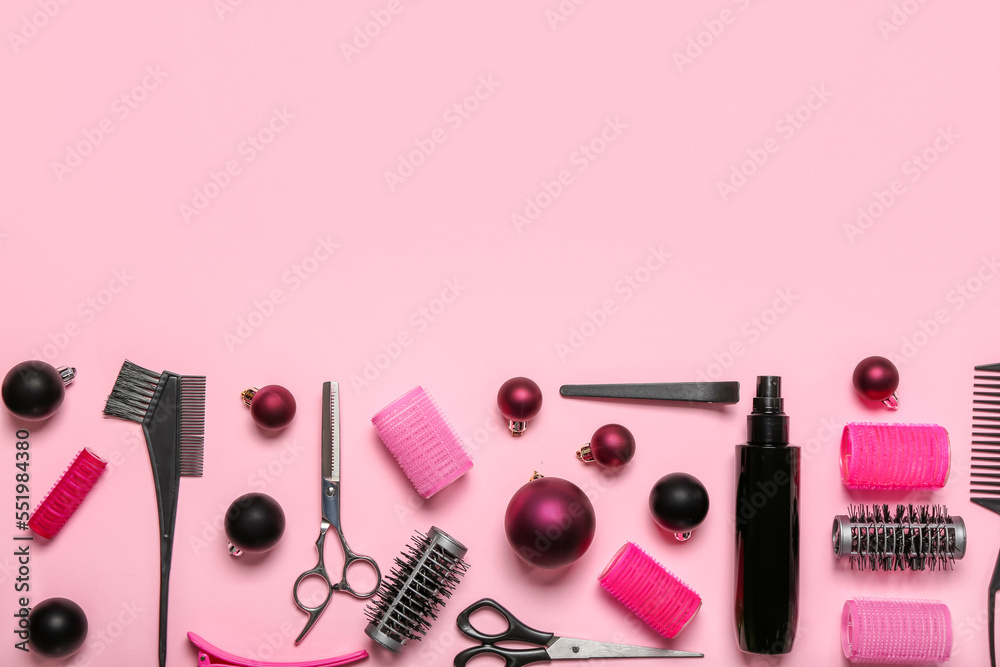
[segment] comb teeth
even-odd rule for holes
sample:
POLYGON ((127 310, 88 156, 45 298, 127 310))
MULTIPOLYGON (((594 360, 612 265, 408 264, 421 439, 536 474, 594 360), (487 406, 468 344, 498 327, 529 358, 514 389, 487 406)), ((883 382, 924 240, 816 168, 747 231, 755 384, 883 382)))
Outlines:
POLYGON ((370 622, 365 631, 368 636, 398 654, 409 640, 421 640, 469 567, 463 559, 468 549, 443 532, 433 526, 427 536, 417 532, 394 563, 390 574, 384 578, 376 596, 364 611, 370 622))
POLYGON ((698 594, 662 566, 634 543, 628 542, 618 551, 598 578, 601 586, 663 637, 673 638, 687 625, 701 607, 702 600, 698 594))
POLYGON ((104 415, 142 423, 150 404, 161 375, 131 362, 126 360, 123 364, 111 393, 108 397, 104 410, 104 415))
POLYGON ((833 549, 838 558, 848 556, 852 568, 886 571, 952 569, 955 561, 965 556, 967 537, 964 521, 959 517, 951 517, 944 506, 930 506, 897 505, 895 512, 891 512, 888 504, 868 506, 860 505, 849 507, 849 514, 836 516, 833 525, 833 549))
POLYGON ((972 447, 970 483, 970 492, 973 498, 987 499, 991 496, 1000 496, 1000 476, 994 473, 978 472, 985 470, 1000 470, 1000 400, 994 400, 1000 397, 1000 364, 975 366, 973 397, 986 396, 990 399, 977 398, 973 400, 972 447), (986 405, 999 407, 981 407, 986 405))
POLYGON ((202 476, 204 467, 204 446, 206 391, 206 378, 202 376, 180 376, 180 414, 179 445, 180 474, 184 476, 202 476))
POLYGON ((842 616, 842 645, 845 656, 853 663, 898 664, 935 664, 947 662, 951 656, 953 637, 951 613, 947 606, 940 601, 924 600, 870 598, 858 598, 846 601, 842 616))
POLYGON ((456 480, 473 467, 473 463, 461 441, 430 395, 423 388, 418 386, 405 394, 378 413, 371 420, 386 448, 390 451, 417 492, 424 498, 429 498, 456 480))

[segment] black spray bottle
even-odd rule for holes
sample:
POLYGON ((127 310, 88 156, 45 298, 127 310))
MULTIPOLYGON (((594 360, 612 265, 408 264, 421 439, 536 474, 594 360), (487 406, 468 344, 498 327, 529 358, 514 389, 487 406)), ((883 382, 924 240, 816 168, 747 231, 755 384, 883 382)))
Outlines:
POLYGON ((752 412, 747 419, 747 444, 736 446, 737 491, 736 497, 735 625, 739 647, 742 651, 758 654, 784 654, 791 651, 796 630, 798 609, 799 551, 799 493, 801 449, 789 444, 789 418, 784 412, 779 376, 758 376, 752 412))

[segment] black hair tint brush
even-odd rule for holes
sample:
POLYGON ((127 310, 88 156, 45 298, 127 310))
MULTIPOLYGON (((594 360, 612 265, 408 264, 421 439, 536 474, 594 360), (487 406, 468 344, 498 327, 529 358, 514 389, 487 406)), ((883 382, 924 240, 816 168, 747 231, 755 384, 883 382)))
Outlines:
POLYGON ((104 409, 104 415, 141 423, 150 458, 159 513, 160 547, 159 665, 165 667, 168 592, 175 520, 178 502, 180 476, 202 476, 203 470, 206 378, 202 376, 183 376, 167 371, 158 374, 125 360, 104 409))

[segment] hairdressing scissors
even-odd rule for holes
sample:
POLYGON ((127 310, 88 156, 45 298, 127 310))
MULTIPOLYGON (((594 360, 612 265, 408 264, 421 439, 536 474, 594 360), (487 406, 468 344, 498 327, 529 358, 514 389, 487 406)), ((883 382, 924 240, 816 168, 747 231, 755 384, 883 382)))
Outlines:
POLYGON ((341 523, 340 478, 340 431, 339 386, 337 382, 326 382, 323 386, 323 399, 324 413, 322 425, 322 494, 321 498, 322 516, 320 533, 316 543, 318 561, 315 567, 302 573, 297 579, 293 587, 293 598, 298 607, 310 615, 303 630, 295 641, 296 645, 300 643, 318 619, 330 601, 334 591, 344 592, 361 599, 370 598, 376 593, 381 582, 380 570, 375 560, 368 556, 357 554, 351 550, 345 538, 341 523), (335 529, 340 541, 345 558, 340 581, 335 583, 331 580, 326 568, 324 558, 324 545, 327 532, 331 526, 335 529), (298 589, 303 580, 311 576, 318 576, 326 582, 328 589, 325 599, 316 607, 308 607, 300 600, 298 589), (360 562, 367 564, 374 570, 376 581, 371 591, 359 592, 353 588, 348 579, 348 572, 351 567, 360 562))
POLYGON ((454 667, 464 667, 477 656, 488 654, 502 658, 506 667, 522 667, 531 663, 561 660, 584 660, 594 658, 685 658, 704 657, 704 654, 667 649, 626 645, 560 637, 533 629, 517 619, 509 611, 492 599, 481 599, 459 614, 457 624, 462 633, 483 643, 458 653, 454 661, 454 667), (488 608, 499 613, 507 623, 507 629, 498 634, 486 634, 474 628, 471 622, 471 615, 482 608, 488 608), (495 645, 501 642, 518 642, 539 646, 531 649, 513 649, 495 645))

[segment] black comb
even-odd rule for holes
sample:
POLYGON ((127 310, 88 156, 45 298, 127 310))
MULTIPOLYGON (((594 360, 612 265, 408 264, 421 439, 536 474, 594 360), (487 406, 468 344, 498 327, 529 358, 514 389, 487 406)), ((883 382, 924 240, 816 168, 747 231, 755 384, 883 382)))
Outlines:
POLYGON ((151 462, 159 514, 161 571, 159 621, 159 665, 164 667, 166 658, 166 635, 168 595, 174 528, 178 502, 180 476, 202 476, 203 470, 206 378, 202 376, 183 376, 167 371, 158 374, 126 360, 123 365, 104 409, 104 415, 141 423, 151 462))
MULTIPOLYGON (((975 367, 973 390, 973 424, 972 433, 971 498, 972 502, 1000 515, 1000 417, 1000 363, 975 367)), ((988 588, 988 606, 989 642, 991 666, 996 667, 996 655, 994 626, 996 593, 1000 588, 1000 552, 988 588)))

